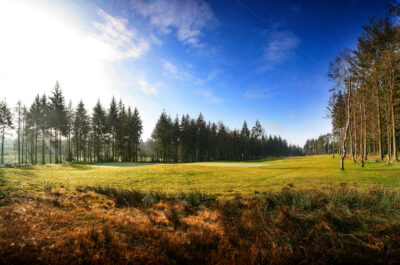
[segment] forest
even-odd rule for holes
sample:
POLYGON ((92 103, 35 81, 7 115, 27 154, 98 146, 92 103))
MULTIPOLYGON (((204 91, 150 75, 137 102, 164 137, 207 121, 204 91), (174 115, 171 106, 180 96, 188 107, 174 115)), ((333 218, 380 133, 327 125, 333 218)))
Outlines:
POLYGON ((147 143, 154 146, 151 156, 154 160, 161 160, 165 162, 177 162, 182 161, 187 162, 210 161, 226 160, 237 161, 261 159, 268 156, 272 156, 277 157, 302 155, 302 149, 297 146, 289 144, 279 136, 268 136, 258 120, 250 130, 245 120, 241 130, 231 130, 222 122, 214 123, 206 122, 201 112, 196 120, 187 115, 182 116, 181 121, 177 116, 174 121, 164 111, 160 116, 152 135, 152 139, 147 143))
POLYGON ((14 135, 16 139, 12 148, 16 153, 16 161, 6 163, 11 164, 37 164, 71 162, 136 162, 140 161, 165 162, 189 162, 227 160, 250 160, 259 159, 269 156, 287 156, 302 155, 302 150, 299 146, 290 145, 279 136, 267 136, 264 129, 258 120, 253 128, 249 129, 245 121, 241 130, 231 130, 222 122, 214 123, 206 122, 201 112, 197 119, 193 119, 188 115, 183 115, 180 121, 178 115, 174 121, 163 111, 158 120, 151 137, 144 143, 141 138, 143 129, 142 121, 137 108, 126 107, 121 100, 117 103, 113 96, 107 109, 98 101, 90 114, 82 100, 74 108, 71 101, 67 104, 65 98, 57 81, 50 96, 42 95, 37 95, 28 109, 19 101, 13 112, 4 99, 0 103, 1 149, 1 164, 5 164, 5 134, 14 135))
POLYGON ((314 154, 339 153, 341 157, 341 169, 344 169, 343 161, 348 154, 355 163, 359 159, 361 167, 368 158, 389 163, 398 161, 400 117, 400 106, 399 102, 400 90, 400 60, 399 54, 400 42, 400 28, 398 22, 400 11, 399 4, 392 6, 390 14, 381 18, 371 18, 369 23, 363 27, 363 32, 358 38, 357 48, 353 50, 346 49, 338 55, 330 65, 328 75, 335 85, 330 91, 331 95, 327 108, 328 116, 331 120, 333 129, 331 134, 322 135, 317 139, 309 139, 304 147, 305 154, 314 154))

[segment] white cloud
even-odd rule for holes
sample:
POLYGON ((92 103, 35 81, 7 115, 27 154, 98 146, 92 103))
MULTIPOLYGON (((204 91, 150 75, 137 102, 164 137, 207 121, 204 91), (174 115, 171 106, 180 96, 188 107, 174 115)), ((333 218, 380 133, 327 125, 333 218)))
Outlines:
POLYGON ((217 104, 221 102, 222 100, 222 99, 215 96, 214 96, 210 90, 207 90, 199 92, 199 94, 206 103, 211 104, 217 104))
POLYGON ((149 50, 150 44, 144 38, 140 37, 136 29, 132 28, 128 29, 127 25, 128 23, 126 19, 118 17, 114 17, 99 8, 98 13, 103 22, 93 22, 94 27, 100 32, 95 35, 95 42, 101 41, 97 44, 103 48, 109 60, 120 60, 130 58, 137 58, 149 50))
POLYGON ((141 90, 146 94, 150 95, 151 94, 156 94, 157 92, 157 88, 153 85, 148 84, 144 79, 140 79, 139 81, 138 79, 138 85, 140 89, 141 90))
POLYGON ((288 115, 289 120, 290 119, 293 119, 297 117, 293 114, 292 114, 288 115))
POLYGON ((204 29, 216 24, 217 20, 208 4, 203 0, 154 0, 150 1, 142 0, 132 0, 131 2, 133 9, 144 17, 149 19, 151 25, 163 34, 169 34, 174 31, 178 40, 186 44, 190 44, 194 46, 201 46, 200 38, 204 29))
POLYGON ((282 63, 287 60, 289 56, 293 54, 294 51, 300 43, 300 39, 293 32, 286 30, 279 30, 275 28, 264 31, 267 37, 267 43, 263 50, 263 54, 264 64, 261 70, 268 70, 272 69, 276 65, 282 63))
MULTIPOLYGON (((78 15, 58 2, 43 0, 0 0, 0 30, 1 34, 0 55, 0 92, 1 98, 6 98, 9 105, 14 106, 19 99, 29 107, 37 93, 48 95, 58 79, 67 100, 72 100, 75 106, 81 98, 85 103, 86 107, 90 110, 99 98, 103 104, 108 105, 113 94, 117 99, 122 98, 125 104, 138 107, 144 126, 144 137, 150 135, 158 114, 162 110, 162 106, 152 103, 150 108, 148 101, 140 95, 132 96, 131 88, 138 84, 131 76, 131 72, 120 67, 121 60, 132 59, 142 56, 149 48, 136 30, 128 26, 124 19, 112 17, 103 11, 98 11, 96 22, 89 21, 82 21, 78 15)), ((147 93, 154 93, 156 87, 150 85, 145 86, 147 93)))

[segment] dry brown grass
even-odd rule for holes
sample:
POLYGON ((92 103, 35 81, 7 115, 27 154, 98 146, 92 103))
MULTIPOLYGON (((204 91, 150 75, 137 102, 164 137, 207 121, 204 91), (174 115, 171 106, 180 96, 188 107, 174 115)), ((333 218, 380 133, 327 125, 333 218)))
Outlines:
POLYGON ((0 208, 0 263, 7 264, 159 264, 341 264, 379 264, 398 263, 400 259, 400 247, 399 194, 379 189, 361 192, 348 187, 337 190, 293 192, 289 188, 276 193, 257 194, 252 198, 237 197, 230 200, 219 201, 200 194, 183 195, 168 197, 161 194, 152 195, 129 193, 125 191, 111 190, 107 191, 89 188, 74 190, 47 187, 43 192, 27 193, 20 192, 12 193, 1 199, 0 208))

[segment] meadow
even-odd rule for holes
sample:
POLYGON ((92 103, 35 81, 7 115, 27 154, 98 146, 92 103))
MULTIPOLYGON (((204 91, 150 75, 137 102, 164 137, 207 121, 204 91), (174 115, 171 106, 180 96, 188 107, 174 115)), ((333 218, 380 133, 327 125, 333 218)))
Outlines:
POLYGON ((179 164, 120 163, 74 164, 52 165, 41 165, 19 168, 0 169, 0 192, 22 189, 29 190, 42 190, 44 186, 48 185, 74 188, 83 186, 104 187, 112 187, 120 189, 132 189, 145 192, 153 192, 176 193, 196 191, 216 195, 220 197, 228 197, 240 194, 245 196, 260 192, 279 190, 284 187, 290 187, 296 189, 318 189, 324 187, 349 184, 363 188, 376 185, 398 188, 400 184, 400 163, 389 164, 366 161, 364 169, 350 160, 345 160, 345 171, 339 170, 339 158, 323 156, 292 157, 286 158, 268 158, 260 161, 242 162, 210 162, 179 164))
POLYGON ((346 159, 345 171, 338 170, 339 160, 326 156, 310 156, 306 157, 270 158, 261 161, 243 162, 213 162, 182 164, 150 164, 118 163, 45 165, 18 168, 0 168, 0 264, 206 264, 397 264, 400 259, 400 165, 396 163, 390 164, 367 161, 364 168, 346 159))

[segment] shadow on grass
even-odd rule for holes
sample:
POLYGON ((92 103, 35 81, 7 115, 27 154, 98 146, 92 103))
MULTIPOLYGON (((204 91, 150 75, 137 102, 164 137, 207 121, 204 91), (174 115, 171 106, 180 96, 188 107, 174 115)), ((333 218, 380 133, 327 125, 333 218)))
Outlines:
POLYGON ((100 166, 119 167, 135 167, 149 165, 155 165, 155 163, 139 162, 80 162, 78 163, 72 163, 72 165, 92 166, 100 166))
POLYGON ((88 165, 84 164, 72 163, 69 163, 64 165, 66 167, 68 167, 79 170, 89 170, 91 169, 88 165))
MULTIPOLYGON (((272 161, 281 160, 285 159, 285 157, 267 157, 265 158, 253 160, 224 160, 206 161, 202 161, 199 163, 204 162, 221 163, 253 163, 268 162, 272 161)), ((192 162, 188 162, 188 163, 192 163, 192 162)), ((194 162, 194 163, 198 163, 196 162, 194 162)), ((288 158, 287 156, 286 158, 288 158)))
POLYGON ((251 163, 258 162, 267 162, 279 160, 282 160, 289 157, 267 157, 265 158, 264 158, 256 160, 238 161, 241 162, 247 162, 251 163))
POLYGON ((0 186, 5 186, 6 184, 5 175, 5 171, 4 169, 0 169, 0 186))

